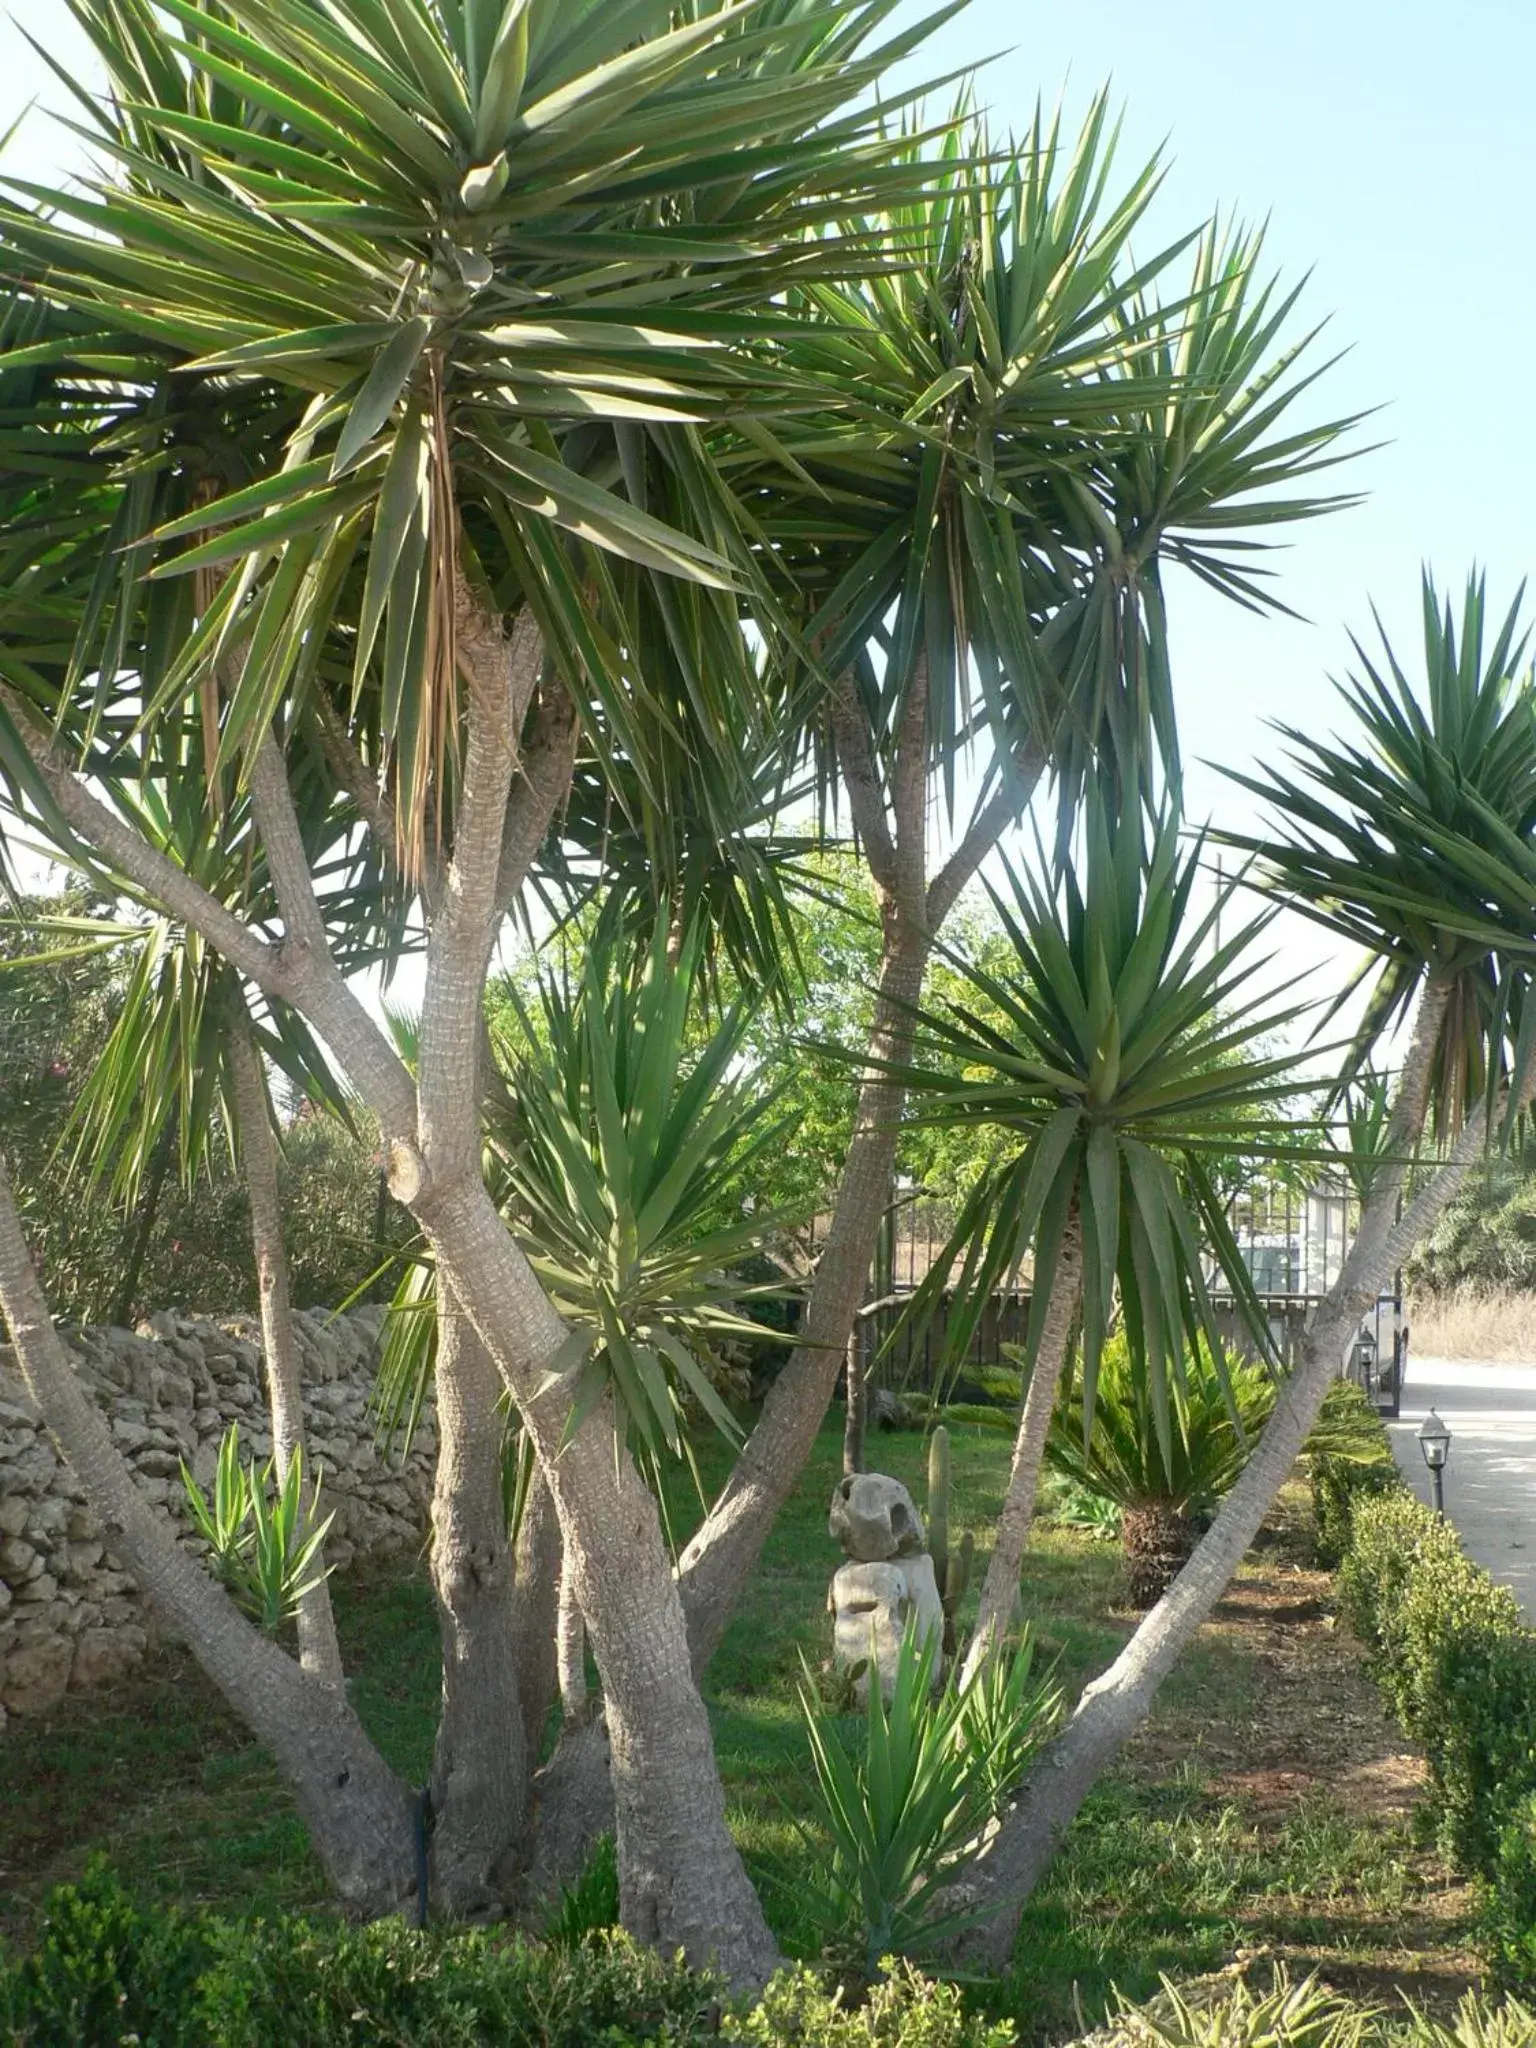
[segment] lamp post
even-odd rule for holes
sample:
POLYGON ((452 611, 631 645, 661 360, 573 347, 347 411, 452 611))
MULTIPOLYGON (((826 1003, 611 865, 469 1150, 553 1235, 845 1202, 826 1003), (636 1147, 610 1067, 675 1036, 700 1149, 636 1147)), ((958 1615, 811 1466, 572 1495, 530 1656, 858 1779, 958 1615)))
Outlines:
POLYGON ((1443 1517, 1443 1474, 1448 1460, 1451 1432, 1432 1407, 1418 1433, 1418 1441, 1421 1452, 1432 1479, 1435 1511, 1443 1517))

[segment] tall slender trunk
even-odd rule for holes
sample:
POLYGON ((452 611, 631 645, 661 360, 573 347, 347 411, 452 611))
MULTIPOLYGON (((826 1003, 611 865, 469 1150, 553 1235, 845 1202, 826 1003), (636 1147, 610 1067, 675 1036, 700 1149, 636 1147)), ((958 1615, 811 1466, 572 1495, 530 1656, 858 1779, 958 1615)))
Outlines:
MULTIPOLYGON (((806 1463, 831 1401, 873 1262, 883 1215, 890 1203, 904 1090, 872 1064, 861 1086, 853 1131, 836 1194, 831 1231, 819 1262, 800 1345, 774 1383, 756 1426, 726 1486, 680 1560, 679 1571, 696 1670, 708 1667, 772 1525, 806 1463)), ((1045 763, 1038 746, 1010 765, 1007 779, 976 813, 960 844, 930 882, 927 868, 928 678, 925 658, 918 657, 884 779, 852 678, 842 676, 832 691, 831 721, 850 811, 881 900, 884 940, 869 1048, 871 1062, 900 1062, 911 1053, 913 1017, 935 938, 960 894, 1023 803, 1045 763)))
POLYGON ((980 1596, 976 1620, 962 1669, 961 1686, 968 1685, 1005 1637, 1017 1599, 1023 1557, 1034 1513, 1046 1442, 1082 1296, 1083 1277, 1081 1220, 1074 1200, 1064 1225, 1055 1271, 1049 1276, 1050 1298, 1019 1421, 1006 1491, 998 1520, 992 1553, 980 1596))
POLYGON ((401 1909, 414 1889, 414 1828, 411 1796, 378 1754, 343 1695, 320 1683, 243 1618, 205 1569, 179 1544, 167 1519, 144 1500, 99 1411, 82 1390, 50 1317, 21 1230, 4 1161, 0 1157, 0 1305, 25 1381, 57 1448, 80 1482, 108 1544, 191 1651, 233 1710, 269 1750, 292 1786, 330 1882, 343 1901, 360 1913, 379 1915, 401 1909))
POLYGON ((612 1754, 622 1914, 632 1933, 665 1951, 681 1947, 698 1963, 714 1955, 730 1982, 743 1988, 767 1978, 778 1960, 775 1945, 729 1832, 708 1717, 690 1667, 686 1631, 657 1506, 628 1453, 612 1441, 613 1411, 605 1402, 568 1438, 571 1381, 550 1375, 568 1332, 486 1192, 481 1166, 481 1096, 477 1081, 486 977, 502 910, 509 806, 523 716, 543 666, 543 645, 530 615, 522 615, 507 636, 458 577, 454 593, 457 658, 469 686, 452 855, 432 909, 417 1069, 414 1141, 391 1149, 392 1187, 418 1218, 433 1248, 440 1278, 467 1312, 522 1416, 552 1495, 601 1673, 612 1754))
POLYGON ((435 1381, 438 1455, 433 1498, 431 1567, 442 1643, 442 1706, 431 1775, 432 1828, 430 1878, 434 1903, 456 1915, 477 1915, 502 1901, 522 1839, 527 1812, 529 1764, 519 1690, 513 1553, 505 1523, 501 1479, 502 1421, 499 1374, 440 1273, 435 1381))
MULTIPOLYGON (((1007 1960, 1023 1906, 1098 1777, 1149 1713, 1160 1684, 1228 1587, 1300 1453, 1331 1383, 1338 1376, 1363 1314, 1372 1307, 1387 1277, 1432 1227, 1485 1145, 1486 1125, 1481 1108, 1467 1123, 1445 1164, 1396 1221, 1408 1161, 1423 1130, 1436 1048, 1449 994, 1446 984, 1431 980, 1423 990, 1394 1106, 1385 1152, 1343 1271, 1306 1330, 1298 1363, 1288 1376, 1255 1451, 1190 1560, 1109 1668, 1087 1686, 1064 1732, 1043 1752, 998 1833, 954 1889, 954 1902, 985 1916, 960 1943, 968 1959, 999 1968, 1007 1960)), ((1526 1103, 1536 1091, 1535 1071, 1523 1085, 1526 1103)))
POLYGON ((561 1538, 554 1502, 542 1473, 535 1467, 514 1546, 514 1636, 517 1659, 517 1690, 522 1712, 526 1758, 531 1772, 541 1756, 558 1687, 556 1638, 561 1569, 561 1538))
POLYGON ((131 1221, 124 1235, 124 1265, 120 1284, 109 1313, 109 1321, 120 1328, 130 1324, 143 1270, 175 1144, 174 1120, 168 1118, 152 1154, 148 1177, 131 1221))
POLYGON ((845 1478, 865 1471, 869 1389, 861 1333, 856 1323, 845 1352, 845 1416, 843 1470, 845 1478))
POLYGON ((557 1634, 557 1662, 559 1691, 564 1719, 568 1723, 577 1721, 585 1716, 588 1704, 586 1661, 586 1632, 571 1562, 567 1560, 562 1568, 559 1595, 557 1634))
MULTIPOLYGON (((679 1562, 696 1669, 707 1668, 779 1510, 805 1466, 832 1398, 865 1292, 893 1179, 904 1093, 900 1084, 872 1071, 861 1086, 855 1121, 827 1240, 818 1264, 800 1342, 768 1392, 762 1412, 721 1494, 679 1562)), ((899 1063, 911 1054, 913 1009, 919 998, 931 945, 927 932, 896 913, 882 962, 869 1049, 871 1059, 899 1063)))
POLYGON ((439 1261, 514 1394, 534 1441, 559 1514, 563 1542, 598 1663, 610 1743, 623 1922, 634 1936, 665 1951, 680 1947, 697 1963, 713 1957, 732 1984, 742 1988, 764 1981, 778 1963, 776 1947, 730 1834, 708 1716, 692 1672, 682 1611, 655 1501, 627 1452, 614 1447, 612 1407, 603 1402, 573 1437, 565 1439, 569 1386, 547 1378, 566 1331, 477 1177, 457 1176, 418 1194, 415 1205, 439 1261))
MULTIPOLYGON (((294 1332, 278 1179, 278 1158, 267 1085, 242 998, 233 1003, 226 1052, 238 1125, 242 1167, 248 1195, 275 1469, 282 1484, 297 1454, 306 1470, 306 1513, 313 1509, 318 1478, 307 1452, 300 1365, 294 1332)), ((301 1664, 305 1671, 339 1692, 344 1687, 344 1673, 328 1583, 322 1571, 298 1604, 297 1627, 301 1664)))

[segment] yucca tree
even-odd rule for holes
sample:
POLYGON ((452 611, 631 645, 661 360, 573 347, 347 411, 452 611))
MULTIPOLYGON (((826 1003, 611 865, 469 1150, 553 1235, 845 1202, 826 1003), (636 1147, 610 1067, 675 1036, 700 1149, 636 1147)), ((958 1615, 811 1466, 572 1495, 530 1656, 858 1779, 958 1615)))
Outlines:
POLYGON ((1170 284, 1183 243, 1136 263, 1129 246, 1159 179, 1151 164, 1115 186, 1115 133, 1102 97, 1074 139, 1039 119, 1018 139, 994 140, 982 123, 947 138, 937 152, 944 177, 879 220, 906 260, 864 278, 802 288, 816 321, 803 353, 863 409, 785 421, 781 439, 796 468, 753 493, 744 461, 726 464, 794 582, 789 604, 830 683, 815 750, 823 778, 836 781, 880 903, 884 936, 867 1070, 804 1325, 807 1342, 777 1379, 741 1460, 683 1559, 681 1577, 696 1662, 710 1656, 781 1503, 804 1465, 844 1361, 891 1191, 902 1093, 891 1066, 900 1062, 934 942, 955 902, 1050 764, 1060 772, 1066 813, 1091 753, 1128 749, 1151 768, 1158 743, 1175 756, 1160 565, 1172 558, 1248 603, 1265 603, 1247 533, 1347 502, 1296 488, 1335 454, 1349 421, 1293 428, 1288 409, 1310 382, 1278 337, 1294 302, 1261 282, 1257 238, 1197 237, 1193 274, 1170 284), (981 798, 969 816, 955 812, 957 777, 967 755, 981 770, 981 798), (954 848, 935 873, 930 862, 930 818, 946 807, 954 848))
MULTIPOLYGON (((877 42, 888 0, 746 0, 739 6, 423 0, 174 0, 166 16, 138 0, 78 1, 112 91, 89 107, 104 168, 68 194, 24 190, 0 212, 0 263, 15 304, 0 374, 7 380, 6 595, 0 618, 0 753, 15 802, 99 851, 266 996, 302 1014, 379 1120, 394 1190, 416 1213, 486 1361, 438 1362, 443 1460, 490 1516, 499 1469, 477 1444, 503 1385, 521 1409, 560 1519, 605 1683, 625 1918, 663 1944, 716 1955, 735 1979, 761 1976, 773 1946, 733 1846, 654 1501, 598 1417, 566 1441, 571 1382, 548 1371, 567 1333, 487 1195, 480 1176, 481 998, 495 933, 567 786, 583 713, 644 764, 672 685, 651 689, 626 597, 631 566, 719 594, 703 618, 715 651, 755 572, 698 426, 723 413, 765 434, 797 383, 784 346, 790 288, 891 258, 839 224, 906 195, 927 175, 884 141, 869 88, 929 25, 877 42), (245 794, 279 908, 282 935, 249 924, 99 801, 88 784, 112 765, 101 709, 122 686, 137 691, 147 728, 196 707, 204 751, 175 770, 215 803, 245 794), (307 854, 294 779, 317 749, 333 802, 425 909, 429 960, 414 1078, 351 992, 307 854)), ((273 1747, 300 1776, 323 1856, 354 1904, 387 1909, 413 1887, 417 1848, 410 1804, 339 1709, 273 1747)), ((755 662, 691 659, 694 612, 666 614, 693 687, 694 743, 728 728, 720 695, 751 697, 755 662)), ((4 1280, 40 1389, 64 1399, 24 1275, 4 1280)), ((516 1702, 482 1701, 486 1750, 512 1739, 516 1702)), ((511 1848, 520 1771, 498 1769, 511 1848)), ((449 1584, 472 1590, 475 1560, 466 1549, 449 1584)))
POLYGON ((970 1676, 995 1652, 1012 1612, 1051 1418, 1079 1322, 1082 1334, 1082 1431, 1092 1431, 1100 1355, 1114 1320, 1122 1316, 1147 1377, 1147 1397, 1164 1457, 1172 1460, 1185 1356, 1209 1352, 1225 1370, 1205 1269, 1209 1259, 1261 1338, 1264 1322, 1206 1162, 1236 1151, 1279 1158, 1297 1143, 1285 1106, 1296 1085, 1294 1058, 1267 1048, 1297 1013, 1254 995, 1266 915, 1232 926, 1232 882, 1201 912, 1191 906, 1204 846, 1180 850, 1178 814, 1169 811, 1147 832, 1139 803, 1115 805, 1090 783, 1077 862, 1034 876, 1011 873, 1011 900, 995 899, 1012 958, 996 971, 957 956, 960 992, 919 1020, 912 1064, 902 1072, 919 1121, 1003 1136, 1006 1148, 975 1185, 913 1311, 923 1316, 958 1265, 948 1348, 962 1356, 987 1299, 1032 1252, 1034 1282, 1024 1350, 1029 1374, 1004 1501, 965 1666, 970 1676))
POLYGON ((1343 740, 1291 735, 1293 769, 1238 779, 1265 802, 1270 818, 1263 834, 1237 835, 1264 890, 1363 944, 1374 987, 1345 1075, 1357 1072, 1392 1012, 1413 1019, 1384 1134, 1372 1128, 1359 1227, 1339 1279, 1316 1310, 1255 1451, 1184 1569, 1109 1669, 1089 1686, 1065 1730, 1032 1778, 969 1888, 973 1901, 1002 1907, 973 1945, 994 1960, 1007 1952, 1021 1906, 1098 1775, 1148 1711, 1160 1683, 1227 1586, 1301 1449, 1366 1311, 1391 1273, 1430 1230, 1475 1160, 1506 1139, 1536 1087, 1531 971, 1536 963, 1536 700, 1513 620, 1484 644, 1482 583, 1470 582, 1459 634, 1448 611, 1426 598, 1424 679, 1415 681, 1389 657, 1388 676, 1339 691, 1354 730, 1343 740), (1438 1102, 1444 1146, 1413 1191, 1407 1175, 1438 1102))

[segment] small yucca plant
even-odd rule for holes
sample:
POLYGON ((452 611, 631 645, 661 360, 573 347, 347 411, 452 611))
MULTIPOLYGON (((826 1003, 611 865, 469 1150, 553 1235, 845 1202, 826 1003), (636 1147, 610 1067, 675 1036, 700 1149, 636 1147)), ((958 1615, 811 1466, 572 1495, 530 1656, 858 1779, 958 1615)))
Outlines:
POLYGON ((1000 1810, 1059 1717, 1060 1691, 1034 1668, 1034 1644, 1028 1629, 1012 1656, 993 1658, 968 1688, 960 1688, 953 1673, 941 1689, 934 1686, 937 1636, 919 1642, 911 1626, 901 1644, 889 1701, 878 1682, 868 1686, 862 1757, 850 1753, 807 1668, 800 1694, 824 1821, 834 1853, 809 1907, 824 1926, 829 1950, 874 1979, 887 1956, 924 1954, 963 1923, 941 1911, 939 1896, 961 1853, 1000 1810))
POLYGON ((180 1469, 189 1510, 198 1530, 208 1544, 214 1572, 245 1612, 264 1630, 272 1634, 297 1611, 304 1598, 327 1576, 321 1553, 335 1514, 317 1520, 319 1481, 308 1499, 302 1452, 296 1449, 281 1485, 277 1483, 274 1464, 242 1464, 238 1424, 231 1424, 220 1445, 212 1501, 207 1498, 183 1460, 180 1469))

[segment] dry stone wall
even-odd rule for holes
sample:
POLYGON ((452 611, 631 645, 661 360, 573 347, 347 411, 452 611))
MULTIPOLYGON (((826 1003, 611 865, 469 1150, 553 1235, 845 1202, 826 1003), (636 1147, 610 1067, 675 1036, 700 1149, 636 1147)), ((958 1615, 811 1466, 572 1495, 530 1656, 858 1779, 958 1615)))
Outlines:
MULTIPOLYGON (((145 1655, 157 1635, 154 1612, 104 1543, 82 1491, 44 1430, 7 1346, 0 1345, 0 1729, 10 1716, 43 1711, 65 1694, 115 1676, 145 1655)), ((243 1446, 264 1460, 271 1448, 258 1326, 249 1316, 214 1324, 165 1310, 130 1330, 66 1327, 62 1333, 84 1385, 103 1411, 142 1492, 186 1528, 181 1459, 210 1491, 218 1448, 229 1423, 239 1423, 243 1446)), ((336 1512, 327 1554, 335 1568, 403 1556, 421 1547, 427 1526, 435 1441, 429 1413, 406 1461, 381 1452, 367 1405, 383 1311, 364 1308, 343 1316, 308 1311, 295 1316, 312 1465, 322 1469, 322 1504, 336 1512)))

